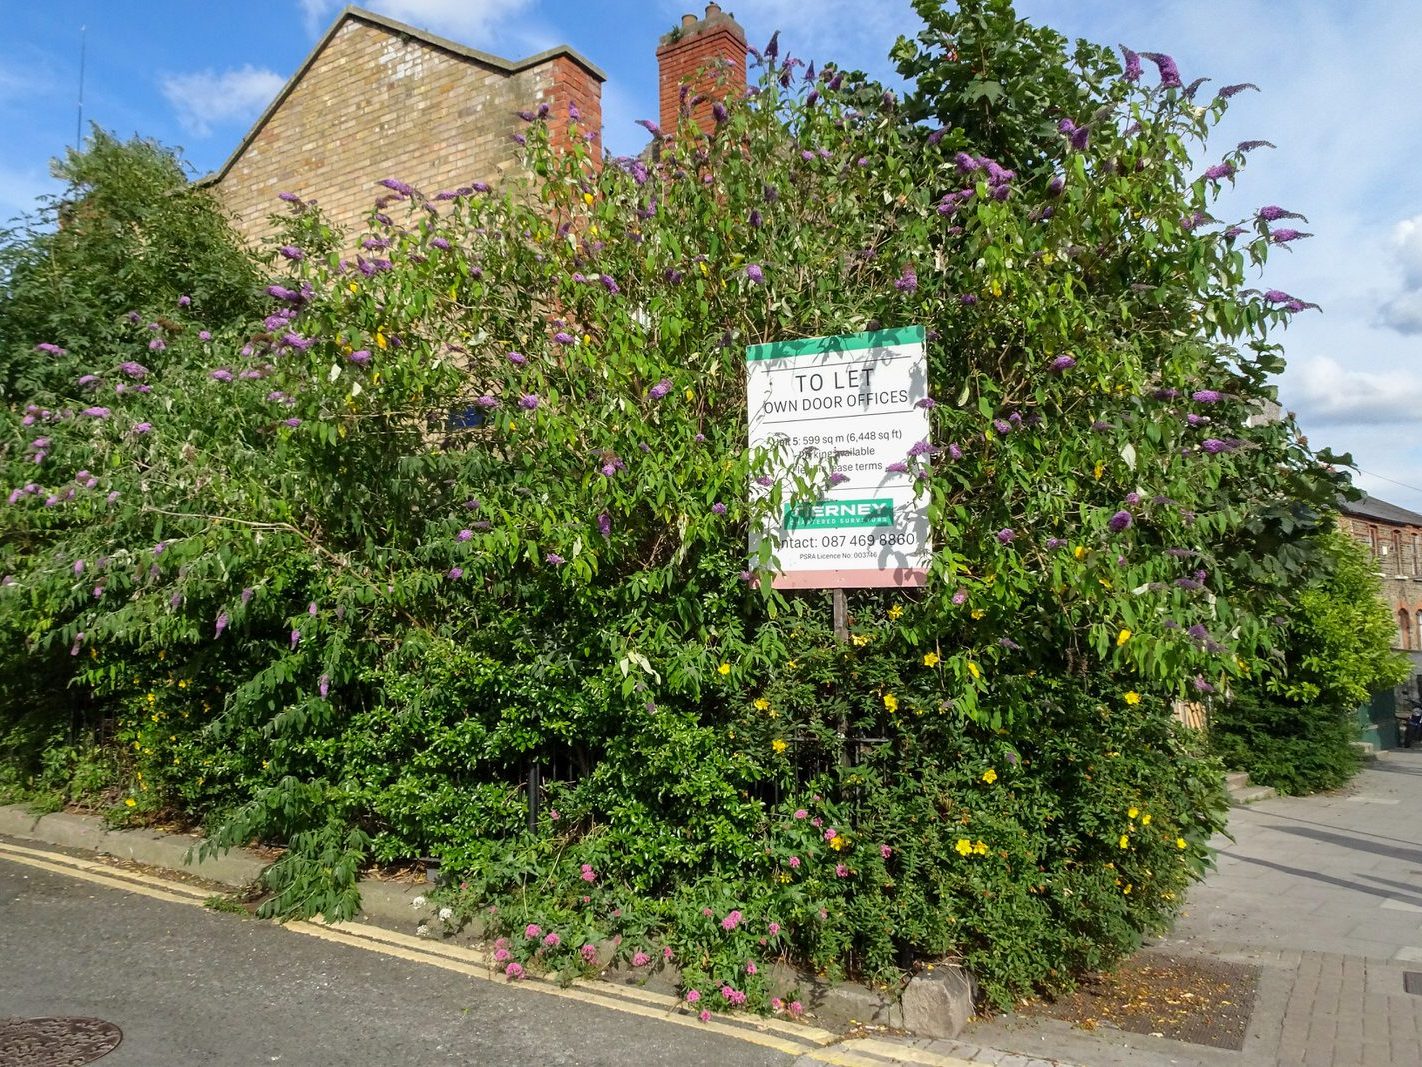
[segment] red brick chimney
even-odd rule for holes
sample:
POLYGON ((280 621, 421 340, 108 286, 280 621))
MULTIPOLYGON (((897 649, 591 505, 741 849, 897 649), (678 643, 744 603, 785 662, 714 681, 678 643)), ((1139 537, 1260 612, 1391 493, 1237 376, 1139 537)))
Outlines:
POLYGON ((711 105, 713 100, 742 94, 746 87, 746 63, 747 47, 744 31, 734 18, 713 2, 707 4, 704 17, 685 14, 680 25, 661 38, 657 54, 659 70, 660 126, 668 136, 675 132, 680 114, 682 84, 689 84, 688 98, 699 94, 707 97, 693 109, 693 117, 703 132, 710 132, 714 127, 711 105))

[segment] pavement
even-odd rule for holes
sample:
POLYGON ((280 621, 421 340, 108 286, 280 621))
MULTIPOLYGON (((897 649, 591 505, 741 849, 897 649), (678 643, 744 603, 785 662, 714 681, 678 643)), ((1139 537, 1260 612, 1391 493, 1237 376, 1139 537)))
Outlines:
POLYGON ((1259 967, 1261 976, 1243 1050, 1230 1051, 1103 1028, 1088 1032, 1058 1021, 1004 1017, 976 1021, 954 1041, 924 1042, 922 1047, 977 1063, 999 1063, 1003 1054, 1037 1056, 1099 1067, 1273 1067, 1415 1067, 1422 1062, 1422 749, 1384 752, 1342 791, 1303 798, 1280 797, 1233 809, 1227 838, 1217 838, 1218 865, 1205 882, 1191 889, 1187 909, 1168 936, 1152 942, 1147 950, 1202 956, 1259 967), (1418 995, 1404 990, 1405 973, 1417 971, 1418 995))
POLYGON ((1057 1020, 1008 1016, 976 1020, 954 1041, 878 1034, 849 1041, 816 1029, 727 1022, 696 1024, 647 991, 602 989, 565 994, 492 980, 485 960, 356 923, 341 934, 310 924, 264 924, 160 899, 137 906, 127 890, 76 874, 35 849, 28 867, 15 861, 14 845, 0 844, 0 959, 25 962, 0 969, 0 1016, 74 1014, 110 1019, 125 1028, 125 1045, 105 1058, 107 1063, 389 1063, 398 1056, 438 1063, 478 1063, 515 1057, 549 1063, 902 1064, 1122 1067, 1395 1067, 1422 1064, 1422 750, 1384 753, 1343 791, 1307 798, 1273 798, 1233 810, 1229 839, 1219 838, 1218 868, 1190 893, 1189 906, 1170 934, 1145 949, 1258 967, 1259 982, 1243 1049, 1232 1051, 1100 1027, 1088 1032, 1057 1020), (1404 988, 1407 973, 1416 972, 1418 995, 1404 988))

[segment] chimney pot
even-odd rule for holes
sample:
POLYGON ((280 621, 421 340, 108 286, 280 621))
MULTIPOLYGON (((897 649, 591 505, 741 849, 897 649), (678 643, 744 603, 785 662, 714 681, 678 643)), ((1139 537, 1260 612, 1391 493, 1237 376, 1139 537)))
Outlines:
POLYGON ((705 18, 710 19, 721 14, 722 10, 718 3, 710 2, 706 5, 705 18))
POLYGON ((695 25, 698 21, 697 17, 693 14, 687 13, 682 16, 682 26, 685 28, 689 28, 695 25))

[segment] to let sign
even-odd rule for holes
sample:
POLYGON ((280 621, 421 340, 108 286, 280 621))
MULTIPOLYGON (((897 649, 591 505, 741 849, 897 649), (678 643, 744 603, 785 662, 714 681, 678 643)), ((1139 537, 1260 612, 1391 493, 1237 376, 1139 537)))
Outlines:
MULTIPOLYGON (((925 501, 916 500, 911 447, 929 440, 929 411, 918 403, 928 396, 923 327, 918 326, 842 336, 802 339, 751 346, 747 351, 747 392, 750 448, 784 446, 782 452, 794 466, 816 459, 821 470, 837 476, 821 478, 818 499, 791 504, 793 485, 781 478, 784 503, 761 530, 751 531, 752 556, 766 535, 779 540, 776 588, 910 587, 923 585, 932 551, 925 501), (888 468, 901 463, 909 470, 888 468)), ((752 499, 770 494, 770 486, 751 485, 752 499)))

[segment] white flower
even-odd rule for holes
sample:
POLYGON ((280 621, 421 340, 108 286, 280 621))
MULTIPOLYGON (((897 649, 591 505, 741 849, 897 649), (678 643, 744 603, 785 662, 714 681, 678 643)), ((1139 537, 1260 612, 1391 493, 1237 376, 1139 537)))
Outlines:
POLYGON ((418 925, 416 930, 417 936, 423 937, 429 935, 429 928, 427 924, 422 923, 418 925))
POLYGON ((426 903, 426 898, 422 895, 418 895, 411 900, 411 906, 415 908, 422 908, 426 903))
POLYGON ((441 921, 449 921, 453 916, 453 912, 452 908, 446 906, 439 910, 438 916, 441 921))

